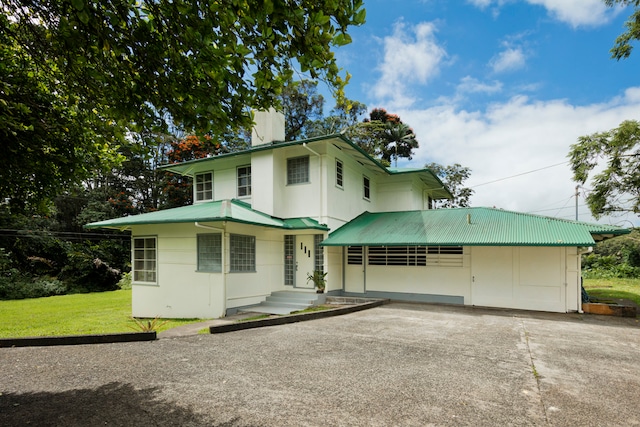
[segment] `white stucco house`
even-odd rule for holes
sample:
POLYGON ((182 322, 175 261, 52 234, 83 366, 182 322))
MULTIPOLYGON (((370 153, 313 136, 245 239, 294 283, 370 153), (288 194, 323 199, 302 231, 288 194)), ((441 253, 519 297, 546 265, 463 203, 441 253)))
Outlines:
POLYGON ((327 273, 327 294, 391 298, 401 300, 562 312, 581 311, 580 255, 598 240, 629 232, 623 229, 487 208, 431 209, 432 200, 452 197, 439 179, 428 169, 393 169, 384 167, 341 134, 296 141, 284 142, 284 115, 273 111, 256 113, 252 145, 248 150, 165 166, 166 170, 194 178, 194 204, 188 206, 87 224, 87 228, 103 227, 132 230, 133 315, 137 317, 198 318, 217 318, 263 301, 274 291, 313 292, 313 284, 307 281, 307 274, 317 269, 327 273))

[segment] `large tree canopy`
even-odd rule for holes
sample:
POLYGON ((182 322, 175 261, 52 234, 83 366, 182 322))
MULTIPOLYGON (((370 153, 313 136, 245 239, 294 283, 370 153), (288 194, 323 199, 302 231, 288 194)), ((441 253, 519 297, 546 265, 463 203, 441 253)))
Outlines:
POLYGON ((634 41, 640 40, 640 0, 604 0, 605 4, 610 7, 625 6, 633 6, 634 10, 625 24, 626 31, 619 36, 616 40, 613 48, 611 49, 612 57, 619 60, 630 56, 632 49, 631 43, 634 41))
POLYGON ((571 146, 569 157, 575 180, 582 184, 586 183, 593 171, 605 167, 593 176, 590 184, 592 188, 587 197, 587 203, 593 215, 597 218, 606 214, 618 212, 629 212, 640 213, 640 136, 640 121, 625 121, 618 127, 609 131, 580 137, 577 143, 571 146))
POLYGON ((277 97, 296 68, 327 82, 340 100, 347 78, 341 76, 332 48, 350 42, 347 27, 362 24, 365 18, 362 0, 287 0, 255 1, 215 0, 199 2, 183 0, 7 0, 0 4, 0 133, 3 147, 11 153, 0 166, 0 200, 9 199, 38 201, 55 195, 59 189, 82 178, 100 162, 129 131, 166 129, 173 126, 217 139, 240 127, 250 128, 252 108, 263 109, 278 103, 277 97))
POLYGON ((444 166, 434 162, 424 165, 439 177, 454 197, 449 199, 434 201, 435 207, 440 208, 447 208, 470 207, 470 198, 473 194, 474 190, 464 186, 464 182, 470 177, 471 172, 470 168, 461 165, 457 163, 453 165, 444 166))

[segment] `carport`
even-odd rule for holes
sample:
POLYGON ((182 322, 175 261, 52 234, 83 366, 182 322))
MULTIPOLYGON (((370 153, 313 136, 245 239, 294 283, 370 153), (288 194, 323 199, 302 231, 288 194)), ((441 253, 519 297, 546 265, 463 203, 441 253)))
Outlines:
POLYGON ((599 225, 507 211, 493 208, 460 208, 401 212, 364 213, 330 234, 321 245, 342 247, 341 260, 330 260, 330 264, 342 265, 342 293, 346 295, 389 298, 395 300, 444 303, 557 312, 581 311, 581 281, 580 256, 599 240, 629 233, 628 229, 606 225, 599 225))

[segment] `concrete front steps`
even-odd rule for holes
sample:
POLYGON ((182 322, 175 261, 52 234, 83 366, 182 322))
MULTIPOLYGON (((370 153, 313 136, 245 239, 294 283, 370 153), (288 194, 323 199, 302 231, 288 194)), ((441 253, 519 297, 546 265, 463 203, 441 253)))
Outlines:
POLYGON ((260 304, 239 308, 237 312, 252 312, 270 314, 276 314, 280 315, 289 314, 293 312, 303 310, 312 306, 322 304, 326 301, 326 294, 318 294, 313 291, 275 291, 262 302, 260 304))

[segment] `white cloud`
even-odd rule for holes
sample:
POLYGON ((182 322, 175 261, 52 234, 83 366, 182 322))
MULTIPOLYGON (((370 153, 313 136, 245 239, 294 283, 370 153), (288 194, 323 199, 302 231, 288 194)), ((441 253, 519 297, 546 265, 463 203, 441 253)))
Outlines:
MULTIPOLYGON (((573 105, 564 100, 535 101, 521 95, 504 102, 492 104, 484 110, 476 111, 457 110, 453 105, 445 105, 421 110, 411 109, 396 111, 405 122, 412 125, 420 142, 420 146, 411 162, 402 166, 418 167, 432 161, 444 164, 459 163, 472 169, 471 179, 466 184, 472 186, 498 180, 494 183, 478 186, 472 200, 473 206, 495 206, 505 209, 571 218, 575 215, 575 199, 571 198, 576 190, 569 165, 565 164, 509 179, 504 178, 567 161, 570 145, 576 143, 578 137, 618 126, 621 121, 636 117, 640 104, 640 88, 630 88, 622 95, 601 104, 573 105)), ((593 221, 586 207, 580 207, 580 220, 593 221)), ((631 215, 628 219, 637 224, 640 222, 636 216, 631 215)), ((584 198, 578 204, 585 205, 584 198)))
POLYGON ((373 88, 373 94, 391 108, 412 105, 416 100, 411 93, 410 88, 414 84, 425 85, 429 79, 438 73, 441 62, 446 56, 446 52, 437 42, 434 34, 436 30, 434 23, 423 22, 413 26, 409 26, 400 21, 395 26, 393 35, 384 38, 384 61, 379 67, 382 75, 373 88))
POLYGON ((501 82, 497 81, 493 81, 491 84, 487 83, 481 82, 477 79, 470 76, 465 76, 467 77, 462 78, 459 85, 456 87, 458 93, 483 93, 488 94, 497 93, 501 91, 503 86, 501 82))
POLYGON ((523 68, 525 65, 525 56, 521 48, 515 48, 509 47, 504 50, 492 58, 490 62, 490 65, 494 73, 502 73, 512 71, 523 68))
MULTIPOLYGON (((550 16, 557 20, 568 24, 575 28, 581 26, 598 26, 606 24, 614 16, 620 12, 620 8, 614 9, 608 9, 602 0, 524 0, 529 4, 541 6, 545 8, 550 16)), ((497 12, 501 6, 509 2, 505 0, 468 0, 469 3, 483 10, 492 6, 491 10, 493 15, 497 17, 497 12)))

